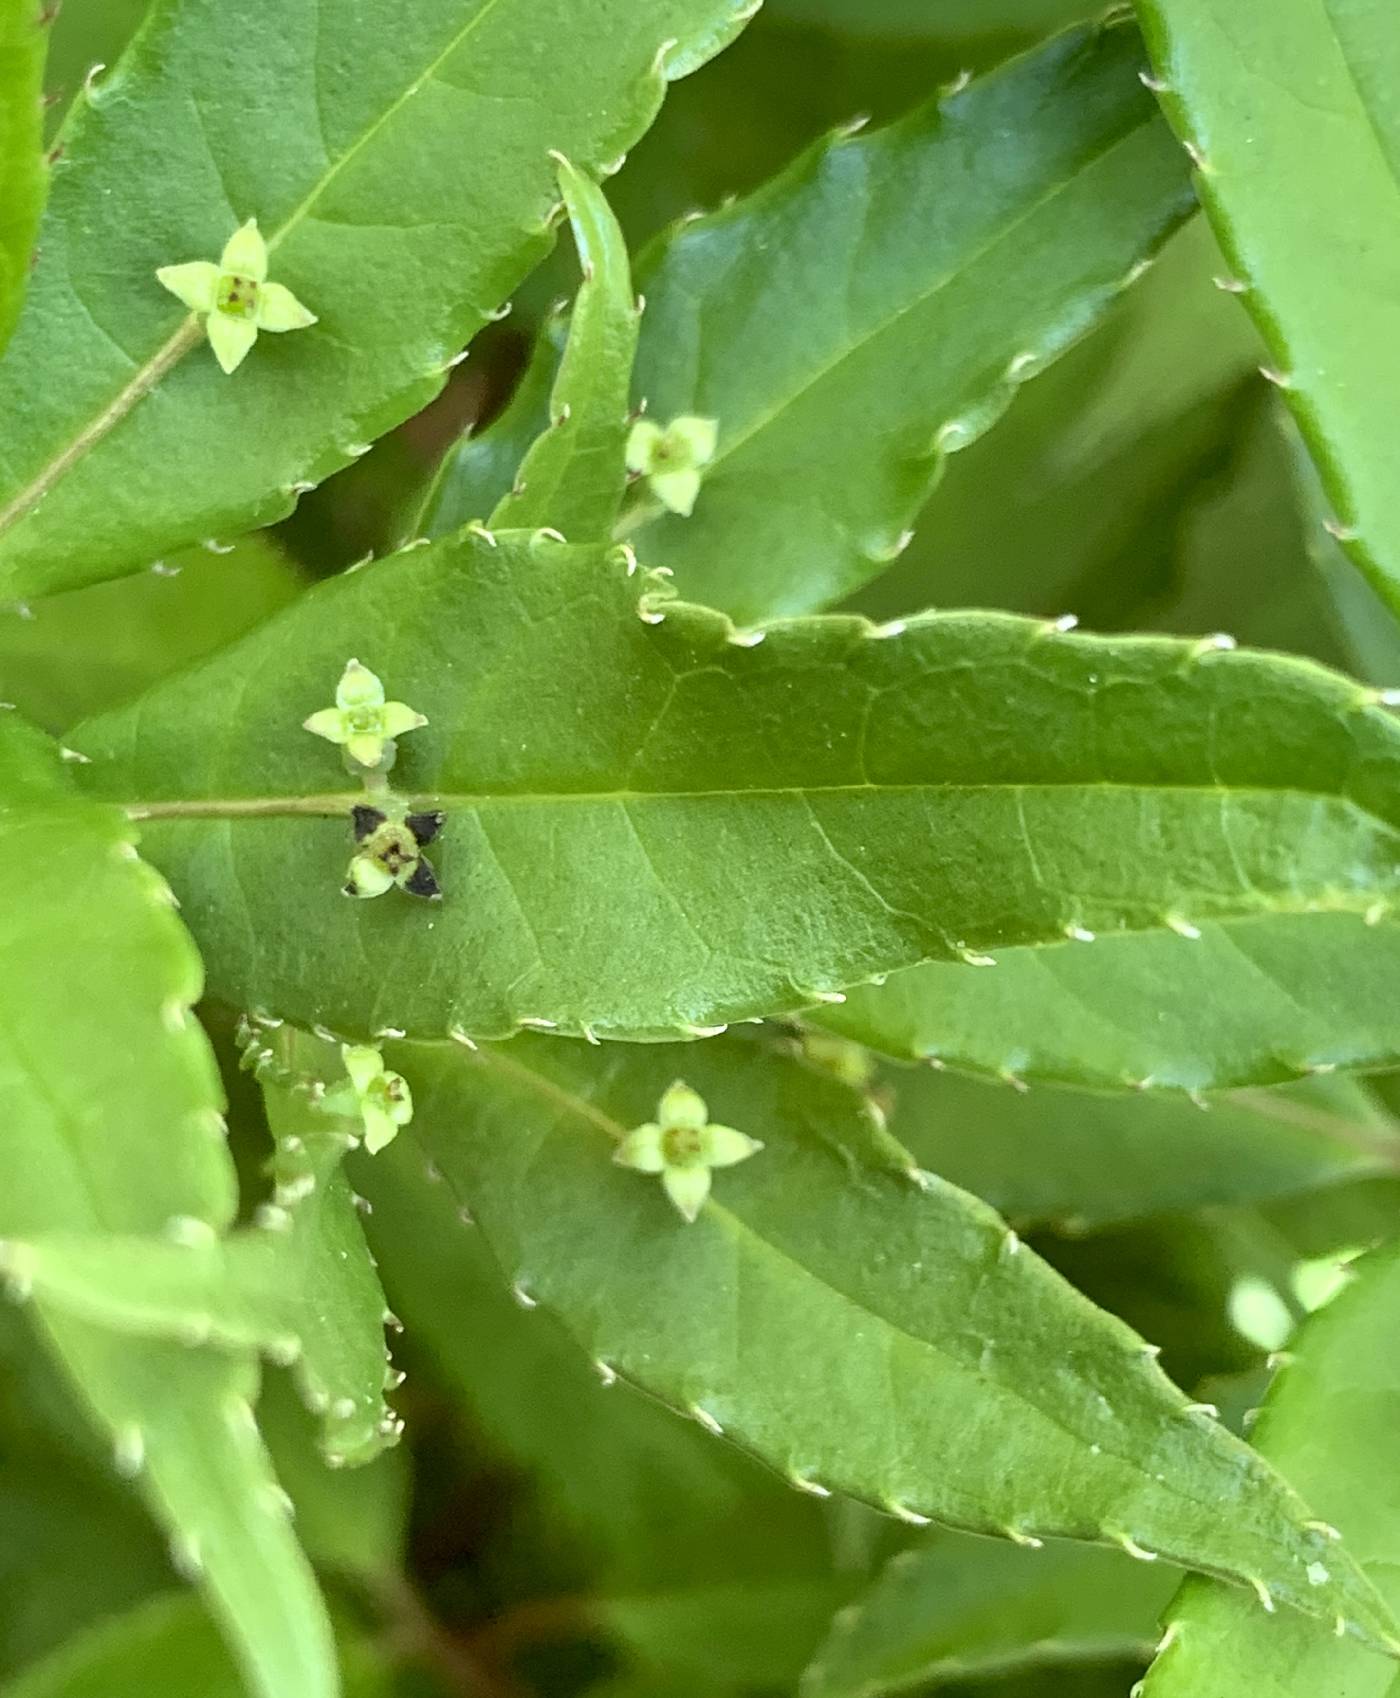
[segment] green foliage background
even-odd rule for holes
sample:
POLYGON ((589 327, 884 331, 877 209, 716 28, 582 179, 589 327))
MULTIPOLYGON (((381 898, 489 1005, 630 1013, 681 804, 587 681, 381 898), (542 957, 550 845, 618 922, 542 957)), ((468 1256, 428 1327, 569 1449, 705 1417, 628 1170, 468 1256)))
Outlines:
POLYGON ((1075 0, 291 0, 0 0, 0 1278, 0 1698, 857 1698, 925 1690, 962 1698, 1397 1698, 1396 1325, 1400 1315, 1400 637, 1400 33, 1387 0, 1140 0, 1109 15, 1075 0), (446 819, 430 849, 443 903, 340 895, 362 777, 301 728, 355 654, 429 720, 396 750, 393 793, 446 819), (208 256, 250 215, 318 327, 261 342, 231 380, 153 277, 158 264, 208 256), (612 1153, 679 1076, 764 1149, 728 1170, 692 1225, 612 1153), (695 515, 682 519, 624 471, 630 423, 642 412, 719 421, 695 515), (343 1043, 374 1044, 413 1088, 413 1120, 375 1157, 340 1100, 343 1043))

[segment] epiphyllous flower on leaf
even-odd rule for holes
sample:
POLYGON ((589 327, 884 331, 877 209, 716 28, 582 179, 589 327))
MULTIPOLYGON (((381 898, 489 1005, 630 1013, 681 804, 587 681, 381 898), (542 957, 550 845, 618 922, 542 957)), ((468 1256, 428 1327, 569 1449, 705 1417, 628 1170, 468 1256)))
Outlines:
POLYGON ((380 678, 354 658, 348 661, 335 692, 336 706, 315 712, 303 722, 304 729, 344 747, 352 759, 365 768, 376 768, 384 762, 387 747, 400 735, 428 724, 427 717, 401 702, 387 701, 380 678))
POLYGON ((229 374, 237 369, 252 348, 260 331, 279 333, 310 327, 318 320, 284 285, 268 281, 268 251, 255 219, 250 219, 229 239, 218 262, 196 261, 162 267, 155 273, 161 284, 204 320, 207 337, 222 369, 229 374))
POLYGON ((389 802, 390 813, 370 804, 356 805, 351 811, 358 848, 347 872, 344 894, 359 898, 372 898, 383 894, 396 884, 411 895, 433 900, 442 898, 434 869, 421 850, 440 833, 445 817, 441 812, 408 813, 394 810, 389 802))
POLYGON ((325 1113, 361 1119, 364 1147, 372 1155, 391 1143, 399 1128, 409 1123, 413 1115, 412 1097, 408 1084, 402 1076, 386 1069, 381 1053, 375 1047, 343 1045, 340 1052, 349 1079, 327 1091, 319 1103, 325 1113))
POLYGON ((678 1080, 664 1092, 658 1104, 656 1121, 638 1127, 626 1135, 614 1153, 615 1162, 646 1174, 659 1175, 669 1198, 686 1222, 694 1222, 712 1187, 712 1169, 736 1165, 762 1149, 762 1143, 731 1127, 710 1123, 707 1105, 694 1090, 678 1080))
POLYGON ((646 478, 653 493, 669 511, 685 517, 692 515, 701 486, 703 469, 714 459, 718 435, 718 420, 682 415, 664 427, 646 418, 634 424, 626 447, 627 468, 633 476, 646 478))

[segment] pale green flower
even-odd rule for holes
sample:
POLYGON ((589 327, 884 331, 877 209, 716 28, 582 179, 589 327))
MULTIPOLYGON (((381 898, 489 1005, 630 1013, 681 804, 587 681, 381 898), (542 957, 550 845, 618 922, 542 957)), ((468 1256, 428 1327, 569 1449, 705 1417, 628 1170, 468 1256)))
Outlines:
POLYGON ((355 761, 367 768, 378 767, 383 760, 387 743, 406 732, 427 725, 427 717, 401 702, 386 701, 383 685, 377 676, 355 659, 349 660, 336 689, 336 706, 315 712, 304 721, 304 729, 344 747, 355 761))
POLYGON ((615 1152, 614 1161, 637 1171, 659 1176, 672 1203, 687 1222, 694 1222, 710 1191, 713 1169, 735 1165, 761 1150, 763 1144, 730 1127, 709 1122, 708 1106, 694 1090, 678 1080, 668 1088, 659 1101, 656 1121, 642 1125, 627 1134, 615 1152))
POLYGON ((627 468, 634 475, 646 478, 653 493, 669 511, 688 517, 693 512, 702 482, 702 469, 714 459, 718 435, 718 420, 682 415, 663 428, 649 419, 640 419, 633 427, 626 449, 627 468))
POLYGON ((196 261, 159 268, 156 274, 161 284, 204 320, 207 336, 223 372, 231 374, 245 359, 262 330, 278 333, 307 328, 318 320, 284 285, 268 281, 268 251, 255 219, 250 219, 229 239, 218 262, 196 261))
POLYGON ((400 1074, 386 1070, 380 1051, 372 1046, 342 1045, 341 1054, 349 1080, 329 1091, 321 1100, 321 1108, 328 1113, 358 1118, 362 1121, 364 1147, 371 1154, 378 1153, 392 1141, 400 1127, 409 1123, 413 1115, 412 1097, 408 1084, 400 1074))

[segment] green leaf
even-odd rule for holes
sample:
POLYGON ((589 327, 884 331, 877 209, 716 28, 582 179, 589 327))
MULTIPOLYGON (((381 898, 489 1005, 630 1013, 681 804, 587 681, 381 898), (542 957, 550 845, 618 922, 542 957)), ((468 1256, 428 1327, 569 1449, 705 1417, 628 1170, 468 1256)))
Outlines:
MULTIPOLYGON (((1357 1263, 1355 1281, 1304 1326, 1277 1377, 1253 1433, 1259 1451, 1287 1474, 1344 1536, 1316 1571, 1321 1586, 1342 1552, 1359 1562, 1393 1604, 1400 1600, 1400 1476, 1395 1467, 1395 1409, 1400 1383, 1394 1347, 1396 1310, 1400 1302, 1400 1247, 1393 1245, 1357 1263)), ((1259 1698, 1316 1698, 1323 1693, 1354 1698, 1389 1698, 1395 1690, 1395 1665, 1346 1641, 1304 1630, 1288 1615, 1267 1621, 1237 1607, 1236 1597, 1221 1588, 1190 1579, 1173 1605, 1171 1620, 1144 1688, 1146 1698, 1224 1698, 1244 1690, 1259 1698)))
POLYGON ((203 538, 236 534, 289 512, 300 485, 318 483, 436 395, 460 349, 548 248, 555 189, 550 147, 594 171, 627 150, 656 112, 667 80, 697 66, 742 26, 735 0, 655 0, 642 9, 586 0, 427 0, 408 15, 389 0, 256 0, 231 8, 220 0, 165 0, 115 71, 94 84, 66 134, 67 154, 54 184, 29 311, 0 370, 0 392, 27 398, 0 427, 0 601, 108 578, 203 538), (155 280, 158 266, 213 257, 247 217, 258 217, 272 253, 272 277, 292 288, 321 322, 291 337, 266 337, 231 380, 217 369, 198 325, 155 280))
POLYGON ((552 1540, 565 1528, 581 1573, 573 1612, 582 1626, 600 1627, 651 1665, 720 1677, 744 1683, 792 1687, 836 1607, 849 1595, 857 1576, 835 1573, 822 1504, 791 1491, 769 1471, 623 1384, 608 1386, 551 1316, 527 1311, 512 1298, 500 1267, 441 1173, 427 1169, 415 1139, 402 1135, 388 1150, 358 1164, 356 1176, 374 1207, 366 1223, 408 1343, 430 1354, 454 1401, 499 1454, 527 1473, 552 1540))
POLYGON ((554 1311, 595 1361, 756 1453, 803 1489, 851 1494, 908 1521, 936 1520, 1017 1540, 1058 1535, 1114 1544, 1259 1584, 1292 1606, 1329 1616, 1339 1607, 1373 1640, 1390 1629, 1285 1484, 1169 1383, 1141 1339, 1070 1288, 979 1201, 918 1170, 851 1089, 760 1046, 731 1039, 684 1047, 642 1046, 602 1053, 537 1037, 467 1055, 448 1045, 398 1045, 392 1054, 415 1088, 415 1133, 475 1216, 521 1298, 554 1311), (714 1194, 693 1225, 683 1223, 656 1180, 610 1160, 626 1130, 654 1116, 659 1095, 681 1066, 712 1112, 765 1141, 761 1153, 716 1175, 714 1194), (1305 1572, 1326 1551, 1333 1579, 1317 1589, 1305 1572))
MULTIPOLYGON (((50 769, 45 797, 32 734, 11 714, 0 715, 0 856, 23 876, 25 901, 8 903, 0 952, 0 1094, 6 1104, 6 1175, 0 1198, 0 1233, 9 1239, 51 1233, 162 1233, 174 1218, 225 1227, 234 1207, 234 1177, 223 1140, 221 1093, 208 1042, 189 1012, 202 987, 198 957, 169 905, 168 888, 134 853, 132 828, 117 810, 81 801, 50 769)), ((332 1698, 336 1688, 328 1656, 328 1628, 307 1566, 287 1526, 252 1416, 255 1364, 174 1345, 116 1336, 38 1304, 43 1331, 113 1441, 120 1468, 136 1473, 184 1568, 200 1575, 256 1690, 268 1698, 293 1690, 310 1698, 332 1698)))
POLYGON ((1178 1097, 1105 1097, 1051 1088, 1022 1093, 953 1074, 903 1070, 890 1076, 892 1128, 921 1164, 986 1200, 1019 1225, 1046 1223, 1061 1230, 1088 1231, 1151 1214, 1258 1202, 1400 1170, 1400 1129, 1365 1087, 1352 1081, 1319 1080, 1304 1086, 1246 1092, 1197 1106, 1178 1097))
MULTIPOLYGON (((1000 615, 930 615, 893 627, 836 617, 776 624, 758 645, 714 612, 663 599, 622 555, 508 534, 457 537, 322 585, 242 641, 75 735, 85 783, 143 818, 147 851, 174 882, 223 1000, 341 1031, 501 1035, 533 1021, 613 1036, 659 1036, 840 998, 842 987, 932 956, 975 961, 983 950, 1126 930, 1146 933, 1198 985, 1205 953, 1189 934, 1211 920, 1317 911, 1384 918, 1396 888, 1400 730, 1372 692, 1301 662, 1160 639, 1098 639, 1000 615), (405 740, 394 782, 450 816, 432 854, 447 896, 442 905, 343 897, 353 803, 333 751, 300 728, 356 653, 431 723, 405 740)), ((1363 973, 1396 934, 1357 924, 1354 970, 1363 973)), ((1282 981, 1300 994, 1317 979, 1311 960, 1282 981)), ((1090 970, 1111 945, 1074 942, 1090 970)))
POLYGON ((366 1466, 333 1470, 327 1464, 316 1423, 286 1373, 266 1376, 257 1414, 280 1481, 293 1503, 299 1539, 316 1566, 378 1586, 402 1571, 411 1484, 406 1446, 385 1450, 366 1466))
POLYGON ((1164 109, 1197 163, 1198 185, 1247 306, 1270 346, 1272 367, 1316 455, 1350 555, 1394 609, 1400 610, 1400 504, 1394 476, 1396 441, 1394 397, 1400 390, 1400 304, 1393 282, 1400 265, 1400 112, 1393 95, 1400 78, 1400 41, 1390 0, 1355 0, 1343 6, 1308 0, 1139 0, 1164 109))
POLYGON ((1400 1044, 1390 1012, 1400 994, 1400 929, 1387 925, 1369 928, 1354 916, 1313 912, 1202 926, 1198 941, 1147 933, 1101 936, 1091 950, 1072 944, 996 951, 996 970, 970 974, 964 967, 934 962, 892 975, 885 985, 853 988, 843 1006, 807 1016, 825 1027, 903 1060, 929 1060, 991 1076, 1108 1089, 1206 1090, 1280 1083, 1338 1067, 1373 1068, 1400 1064, 1400 1044))
POLYGON ((876 1694, 941 1686, 955 1679, 980 1678, 1019 1667, 1071 1661, 1107 1661, 1147 1653, 1156 1639, 1155 1624, 1176 1583, 1176 1577, 1104 1551, 1056 1544, 1038 1553, 966 1538, 940 1537, 897 1555, 872 1587, 840 1616, 803 1679, 803 1698, 870 1698, 876 1694))
POLYGON ((382 1399, 388 1370, 382 1332, 384 1300, 362 1235, 352 1193, 339 1167, 349 1138, 303 1096, 273 1087, 268 1094, 270 1116, 278 1140, 276 1200, 260 1209, 255 1226, 225 1238, 182 1222, 174 1242, 116 1235, 77 1237, 50 1232, 4 1246, 3 1266, 47 1304, 112 1331, 268 1353, 276 1361, 293 1364, 308 1405, 324 1414, 326 1455, 336 1465, 370 1461, 398 1431, 382 1399))
POLYGON ((549 428, 523 458, 512 489, 491 514, 491 524, 522 528, 550 525, 577 542, 604 541, 609 537, 620 507, 626 478, 625 453, 628 429, 628 402, 640 315, 632 285, 626 244, 601 190, 562 158, 558 161, 560 185, 573 227, 583 278, 572 316, 568 341, 551 398, 549 428))
MULTIPOLYGON (((205 1698, 245 1698, 245 1687, 204 1611, 187 1595, 167 1593, 99 1623, 1 1689, 0 1698, 148 1698, 177 1691, 205 1698)), ((342 1649, 346 1698, 386 1698, 393 1689, 381 1653, 352 1639, 342 1649)))
POLYGON ((296 598, 305 584, 299 573, 265 536, 253 535, 217 555, 197 548, 160 565, 160 570, 44 599, 21 615, 0 618, 0 693, 31 718, 59 732, 90 714, 116 706, 170 673, 226 644, 296 598))
POLYGON ((9 0, 0 13, 0 349, 9 338, 24 299, 48 180, 42 148, 44 64, 50 18, 41 0, 9 0))
POLYGON ((482 432, 469 431, 443 458, 415 522, 407 527, 404 543, 425 535, 434 539, 448 536, 471 520, 484 521, 509 497, 522 464, 532 445, 549 430, 551 393, 559 371, 566 335, 567 318, 562 309, 548 316, 537 337, 527 365, 506 407, 482 432))
POLYGON ((810 610, 843 597, 894 557, 936 481, 943 457, 989 428, 1023 381, 1089 328, 1192 205, 1183 165, 1135 78, 1142 48, 1129 29, 1074 31, 1031 56, 870 136, 830 140, 750 199, 678 230, 641 268, 646 301, 635 391, 658 421, 691 414, 719 420, 720 441, 692 518, 665 516, 645 500, 623 519, 650 564, 674 569, 684 592, 748 620, 810 610))

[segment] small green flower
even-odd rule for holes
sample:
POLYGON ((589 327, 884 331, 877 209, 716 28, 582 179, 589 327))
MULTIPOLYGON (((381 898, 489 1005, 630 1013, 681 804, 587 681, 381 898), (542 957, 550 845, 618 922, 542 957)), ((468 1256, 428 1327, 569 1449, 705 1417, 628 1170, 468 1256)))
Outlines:
POLYGON ((702 469, 713 460, 717 446, 718 420, 684 415, 663 428, 649 419, 640 419, 633 427, 626 449, 627 468, 635 476, 645 477, 657 498, 671 511, 687 518, 693 512, 702 482, 702 469))
POLYGON ((410 894, 431 900, 442 898, 433 866, 422 851, 440 832, 446 816, 440 811, 408 813, 402 804, 385 798, 385 811, 369 803, 356 805, 351 811, 356 842, 359 846, 347 872, 344 894, 359 898, 372 898, 384 894, 396 884, 410 894))
POLYGON ((372 1046, 342 1045, 341 1054, 349 1079, 322 1096, 320 1106, 327 1113, 361 1119, 364 1129, 363 1140, 365 1149, 371 1154, 378 1153, 392 1141, 399 1128, 409 1123, 413 1115, 412 1097, 408 1084, 400 1074, 386 1070, 380 1051, 372 1046))
POLYGON ((222 369, 230 375, 245 359, 261 330, 278 333, 307 328, 318 320, 285 286, 268 281, 268 251, 255 219, 250 219, 228 241, 218 262, 196 261, 159 268, 156 274, 160 283, 205 321, 206 334, 222 369))
POLYGON ((672 1203, 687 1222, 694 1222, 711 1189, 713 1169, 737 1164, 760 1150, 763 1144, 728 1126, 709 1123, 707 1104, 694 1090, 678 1080, 660 1097, 656 1122, 645 1124, 628 1133, 614 1153, 615 1162, 645 1174, 658 1174, 672 1203))
POLYGON ((303 722, 305 730, 345 747, 354 761, 367 768, 378 767, 384 760, 387 744, 406 732, 427 725, 427 717, 400 702, 387 702, 381 680, 357 660, 350 659, 336 688, 336 707, 316 711, 303 722))

